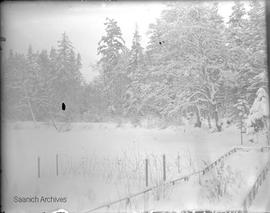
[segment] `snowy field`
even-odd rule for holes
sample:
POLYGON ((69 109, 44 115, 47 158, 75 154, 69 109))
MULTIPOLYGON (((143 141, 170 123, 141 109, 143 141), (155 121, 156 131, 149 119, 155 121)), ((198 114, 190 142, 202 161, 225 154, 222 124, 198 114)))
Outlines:
MULTIPOLYGON (((167 181, 193 172, 208 165, 233 147, 240 145, 240 131, 233 127, 226 128, 221 132, 212 133, 208 130, 203 128, 195 128, 187 126, 164 128, 166 129, 134 127, 128 124, 119 126, 113 123, 77 123, 72 125, 72 131, 58 132, 51 126, 44 124, 40 124, 35 128, 32 123, 5 123, 3 134, 4 165, 3 172, 4 189, 6 197, 5 201, 7 212, 28 213, 44 211, 48 212, 61 207, 72 212, 81 212, 96 207, 105 202, 116 200, 132 193, 139 192, 145 188, 145 159, 149 159, 149 187, 162 183, 162 154, 166 156, 167 181), (15 195, 20 196, 38 195, 43 196, 60 196, 67 197, 68 201, 64 204, 51 203, 47 204, 15 204, 12 200, 15 195), (56 155, 58 155, 59 163, 59 175, 56 177, 56 155), (40 178, 38 178, 37 160, 40 156, 40 178)), ((254 182, 261 169, 269 158, 269 154, 253 151, 237 153, 231 156, 214 170, 202 177, 195 177, 186 182, 180 183, 173 187, 169 187, 149 193, 147 209, 167 209, 208 208, 225 209, 240 208, 242 200, 254 182), (218 196, 214 186, 226 187, 226 192, 222 197, 218 196), (221 173, 224 180, 220 180, 219 173, 221 173)), ((130 201, 129 205, 115 205, 120 210, 127 208, 134 210, 142 210, 145 204, 144 197, 130 201)), ((247 142, 247 138, 244 134, 244 146, 258 146, 267 145, 262 143, 251 144, 247 142)))

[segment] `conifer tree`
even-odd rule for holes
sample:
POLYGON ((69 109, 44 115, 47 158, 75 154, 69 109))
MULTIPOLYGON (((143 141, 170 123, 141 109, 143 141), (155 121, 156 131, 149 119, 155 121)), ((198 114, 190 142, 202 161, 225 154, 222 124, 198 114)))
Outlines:
POLYGON ((126 49, 124 39, 123 41, 121 30, 116 21, 112 19, 106 18, 105 24, 105 29, 106 35, 102 37, 98 44, 98 50, 97 48, 98 53, 101 57, 98 63, 102 68, 102 75, 105 87, 104 89, 106 94, 107 100, 107 107, 109 111, 114 112, 115 110, 115 100, 119 97, 116 91, 117 81, 119 78, 120 70, 116 68, 119 63, 120 58, 124 56, 126 49))

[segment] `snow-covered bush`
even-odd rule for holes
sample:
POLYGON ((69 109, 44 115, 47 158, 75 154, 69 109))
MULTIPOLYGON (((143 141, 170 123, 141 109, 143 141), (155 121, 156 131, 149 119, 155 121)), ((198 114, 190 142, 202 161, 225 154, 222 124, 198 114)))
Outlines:
MULTIPOLYGON (((257 132, 262 131, 268 131, 269 125, 269 100, 267 92, 263 88, 259 88, 256 94, 256 97, 252 106, 249 113, 246 124, 247 126, 247 134, 251 137, 257 132)), ((250 141, 253 141, 253 139, 254 138, 250 138, 250 141)))
POLYGON ((215 201, 219 200, 220 198, 224 196, 228 196, 230 197, 234 188, 239 186, 241 183, 241 175, 239 172, 233 171, 229 165, 225 166, 225 165, 222 161, 222 163, 216 166, 213 170, 200 180, 200 184, 202 185, 203 194, 210 200, 215 201))
POLYGON ((269 108, 268 95, 264 89, 263 88, 259 88, 256 94, 257 95, 251 108, 250 111, 247 121, 247 125, 250 126, 254 125, 255 124, 260 120, 262 120, 262 121, 269 117, 269 108))

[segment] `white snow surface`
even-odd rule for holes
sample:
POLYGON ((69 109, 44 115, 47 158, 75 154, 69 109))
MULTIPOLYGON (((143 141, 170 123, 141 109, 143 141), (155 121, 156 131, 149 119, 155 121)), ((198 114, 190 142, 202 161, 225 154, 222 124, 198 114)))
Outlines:
MULTIPOLYGON (((58 132, 51 126, 44 124, 40 124, 35 128, 31 122, 4 123, 2 136, 3 154, 3 173, 4 207, 7 212, 22 212, 33 213, 39 211, 52 211, 60 208, 65 209, 69 212, 81 212, 98 206, 109 201, 113 201, 128 195, 145 189, 145 159, 149 159, 149 187, 162 183, 162 155, 166 154, 167 180, 173 179, 188 174, 205 166, 215 160, 233 147, 240 145, 240 131, 235 127, 230 127, 221 132, 212 133, 206 129, 193 128, 188 126, 172 127, 161 129, 156 128, 148 129, 124 124, 120 126, 114 123, 74 123, 70 132, 58 132), (30 203, 14 203, 12 198, 16 196, 46 196, 67 197, 67 203, 48 203, 44 204, 30 203), (41 177, 37 179, 37 160, 40 156, 41 177), (59 158, 59 176, 56 176, 56 157, 57 153, 59 158)), ((261 169, 269 158, 269 153, 250 151, 236 153, 224 161, 223 169, 228 177, 228 181, 226 193, 223 197, 215 199, 211 195, 212 184, 218 179, 215 170, 202 177, 193 177, 190 181, 177 184, 173 187, 160 188, 148 194, 148 198, 140 197, 134 199, 127 205, 122 204, 112 207, 112 211, 117 209, 127 208, 135 212, 144 208, 146 204, 148 209, 159 209, 176 210, 194 208, 214 208, 227 209, 238 208, 249 188, 254 182, 261 169), (147 198, 149 202, 143 202, 147 198)), ((244 134, 244 146, 256 146, 267 145, 262 143, 250 144, 244 134)))
POLYGON ((255 200, 249 210, 252 212, 269 212, 270 208, 270 175, 268 171, 268 174, 266 178, 266 180, 262 185, 259 190, 258 194, 255 199, 255 200))

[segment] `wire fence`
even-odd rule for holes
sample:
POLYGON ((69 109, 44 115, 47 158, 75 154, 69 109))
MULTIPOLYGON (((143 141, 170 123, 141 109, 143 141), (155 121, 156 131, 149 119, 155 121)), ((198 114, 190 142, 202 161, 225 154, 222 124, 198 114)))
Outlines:
POLYGON ((270 169, 270 159, 266 164, 264 168, 263 168, 261 172, 258 176, 256 180, 248 194, 246 196, 243 202, 243 210, 244 212, 248 212, 248 209, 252 204, 255 199, 257 194, 258 194, 259 190, 259 189, 264 181, 265 181, 267 175, 270 169))
POLYGON ((83 212, 84 213, 88 213, 93 212, 99 210, 103 208, 109 208, 113 205, 117 204, 121 202, 125 202, 127 205, 133 197, 134 199, 135 197, 144 195, 145 197, 145 194, 150 192, 158 188, 163 188, 167 186, 168 185, 174 185, 181 181, 189 181, 189 179, 196 175, 200 175, 198 174, 204 175, 216 166, 223 160, 227 158, 231 155, 241 149, 237 147, 234 147, 216 160, 214 162, 207 166, 203 169, 193 172, 187 175, 182 176, 178 178, 167 181, 168 180, 164 180, 164 182, 158 185, 150 187, 148 187, 144 190, 140 192, 133 194, 111 202, 108 202, 97 207, 83 212))
MULTIPOLYGON (((218 158, 213 162, 203 168, 177 178, 171 178, 168 180, 167 176, 168 164, 166 155, 162 155, 160 164, 162 165, 161 174, 162 181, 157 182, 154 186, 150 186, 149 176, 150 170, 149 162, 149 158, 147 158, 138 166, 145 169, 140 172, 140 177, 144 179, 145 188, 137 193, 132 193, 119 199, 112 201, 106 202, 96 207, 82 212, 83 213, 88 213, 93 212, 104 209, 105 212, 109 212, 110 207, 120 203, 127 207, 131 204, 131 200, 141 196, 144 200, 145 211, 148 207, 147 203, 149 199, 149 193, 155 190, 164 190, 168 186, 173 186, 180 182, 187 182, 193 177, 197 175, 205 175, 234 153, 241 151, 255 150, 261 152, 270 152, 270 146, 260 147, 250 147, 238 146, 232 148, 227 152, 218 158)), ((270 159, 257 178, 253 186, 250 191, 245 198, 242 205, 243 209, 241 210, 237 210, 225 211, 228 212, 247 212, 248 209, 252 204, 258 192, 259 188, 262 184, 265 179, 267 174, 270 169, 270 159)), ((61 160, 61 154, 56 154, 55 162, 55 166, 56 176, 60 176, 60 167, 59 163, 61 160)), ((41 160, 39 156, 37 161, 38 175, 37 173, 39 179, 41 176, 41 160)), ((200 211, 196 210, 190 210, 181 212, 212 212, 207 210, 200 211)), ((179 162, 180 161, 176 161, 174 167, 176 166, 179 172, 179 162)), ((156 211, 152 211, 152 213, 161 213, 156 211)), ((179 154, 176 158, 179 160, 179 154)))

